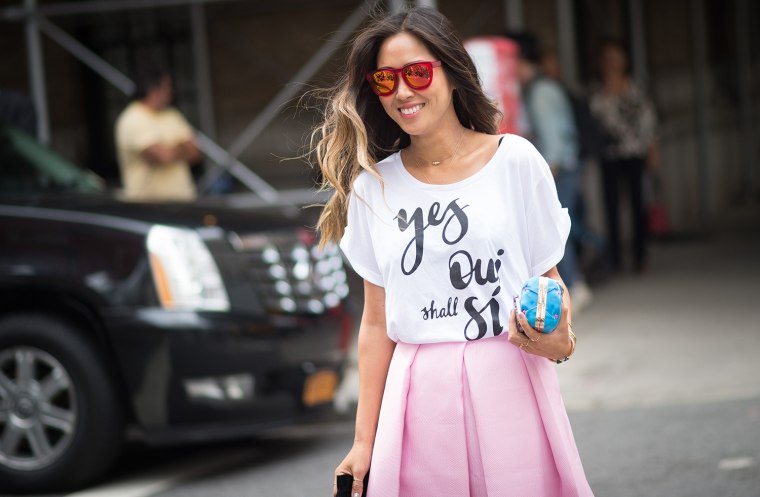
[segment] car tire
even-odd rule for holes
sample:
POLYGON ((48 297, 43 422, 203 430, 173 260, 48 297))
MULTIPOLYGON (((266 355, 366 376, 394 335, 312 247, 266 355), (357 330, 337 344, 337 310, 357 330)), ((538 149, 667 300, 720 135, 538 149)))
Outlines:
POLYGON ((107 470, 121 449, 124 413, 102 357, 83 331, 62 319, 45 315, 28 313, 9 316, 0 320, 0 479, 2 490, 33 492, 70 490, 91 482, 107 470))

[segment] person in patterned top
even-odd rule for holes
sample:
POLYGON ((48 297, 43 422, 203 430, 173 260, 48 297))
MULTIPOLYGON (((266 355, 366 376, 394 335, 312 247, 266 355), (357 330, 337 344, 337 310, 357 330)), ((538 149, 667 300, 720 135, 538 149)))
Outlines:
POLYGON ((654 106, 643 90, 632 81, 628 71, 628 58, 621 43, 611 40, 604 43, 600 58, 601 86, 591 94, 590 103, 591 112, 598 121, 605 137, 601 160, 604 195, 610 251, 613 265, 616 270, 622 269, 622 253, 619 223, 620 189, 626 190, 630 198, 633 226, 633 251, 634 271, 639 272, 646 270, 646 224, 642 186, 645 171, 654 169, 658 166, 659 158, 656 136, 657 121, 654 106))

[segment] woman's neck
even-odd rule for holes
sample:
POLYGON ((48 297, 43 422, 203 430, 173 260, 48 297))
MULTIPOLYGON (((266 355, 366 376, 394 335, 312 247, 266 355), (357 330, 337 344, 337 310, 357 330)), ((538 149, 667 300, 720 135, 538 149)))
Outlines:
POLYGON ((629 79, 625 73, 610 73, 605 75, 604 82, 604 88, 608 93, 619 94, 623 93, 628 90, 629 84, 630 84, 629 79))
POLYGON ((455 155, 461 149, 465 136, 466 130, 457 120, 455 125, 440 128, 435 133, 410 137, 411 143, 409 150, 416 159, 425 164, 431 164, 434 162, 442 162, 455 155))

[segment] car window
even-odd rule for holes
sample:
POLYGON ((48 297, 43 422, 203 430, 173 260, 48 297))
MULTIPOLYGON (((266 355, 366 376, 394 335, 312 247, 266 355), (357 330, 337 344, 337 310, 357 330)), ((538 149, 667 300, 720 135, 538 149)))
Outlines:
POLYGON ((8 126, 0 126, 0 193, 20 193, 42 191, 101 192, 105 191, 104 180, 92 172, 74 165, 24 132, 8 126))

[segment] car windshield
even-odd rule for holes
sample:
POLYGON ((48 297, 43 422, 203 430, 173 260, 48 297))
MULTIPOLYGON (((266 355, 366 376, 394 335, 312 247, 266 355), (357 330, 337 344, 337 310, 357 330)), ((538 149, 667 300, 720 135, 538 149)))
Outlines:
POLYGON ((91 193, 105 192, 105 181, 91 171, 78 167, 43 145, 24 132, 14 128, 0 125, 0 193, 27 193, 43 191, 57 191, 91 193))

